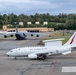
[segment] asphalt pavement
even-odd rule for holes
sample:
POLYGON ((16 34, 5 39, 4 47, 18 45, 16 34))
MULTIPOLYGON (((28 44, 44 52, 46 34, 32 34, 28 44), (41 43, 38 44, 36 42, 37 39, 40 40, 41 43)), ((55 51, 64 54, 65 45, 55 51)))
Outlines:
POLYGON ((14 58, 15 57, 8 57, 6 56, 6 52, 7 52, 12 49, 15 48, 29 46, 38 46, 37 43, 41 40, 20 40, 20 41, 13 39, 3 39, 1 40, 0 41, 0 75, 76 75, 76 52, 74 52, 70 54, 65 56, 61 55, 56 56, 52 56, 44 60, 31 60, 25 57, 18 57, 16 61, 14 58))

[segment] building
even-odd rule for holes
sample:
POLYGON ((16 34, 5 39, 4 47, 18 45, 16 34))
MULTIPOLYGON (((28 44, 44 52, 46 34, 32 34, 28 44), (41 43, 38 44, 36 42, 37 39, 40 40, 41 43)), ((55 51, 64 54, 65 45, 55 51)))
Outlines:
POLYGON ((33 23, 31 22, 27 22, 28 25, 31 25, 33 23))
MULTIPOLYGON (((44 28, 37 27, 35 28, 18 28, 19 31, 23 31, 34 32, 47 32, 50 31, 48 32, 54 31, 54 28, 50 28, 42 27, 44 28)), ((6 31, 15 31, 17 29, 15 28, 7 28, 7 26, 3 26, 3 30, 6 31)))
POLYGON ((42 25, 47 25, 49 23, 46 21, 42 23, 44 24, 42 25))
POLYGON ((3 25, 3 30, 6 31, 7 31, 7 26, 5 25, 3 25))
POLYGON ((23 26, 23 22, 19 22, 19 25, 23 26))
POLYGON ((41 23, 39 22, 35 22, 36 25, 37 23, 37 25, 41 23))

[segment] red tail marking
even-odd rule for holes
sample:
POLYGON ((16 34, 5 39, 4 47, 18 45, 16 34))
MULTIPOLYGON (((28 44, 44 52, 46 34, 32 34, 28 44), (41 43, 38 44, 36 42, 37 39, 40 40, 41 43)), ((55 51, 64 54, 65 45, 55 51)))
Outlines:
POLYGON ((76 35, 76 34, 75 34, 70 43, 71 44, 72 44, 76 35))

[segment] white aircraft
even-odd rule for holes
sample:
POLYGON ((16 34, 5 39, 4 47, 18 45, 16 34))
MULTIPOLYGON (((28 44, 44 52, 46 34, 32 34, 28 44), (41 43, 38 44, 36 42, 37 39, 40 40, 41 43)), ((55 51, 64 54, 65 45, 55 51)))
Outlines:
MULTIPOLYGON (((71 36, 71 38, 68 40, 68 42, 64 44, 64 45, 60 44, 60 42, 57 41, 60 41, 61 39, 60 40, 59 39, 57 40, 56 38, 55 40, 51 40, 50 43, 52 44, 53 43, 53 45, 46 46, 46 45, 44 47, 22 47, 22 48, 16 48, 16 49, 13 49, 6 53, 7 55, 11 57, 15 57, 15 60, 17 57, 24 57, 27 56, 29 59, 38 59, 38 58, 46 59, 46 57, 51 56, 51 55, 55 55, 55 54, 62 54, 65 55, 71 53, 72 50, 75 50, 76 47, 76 32, 71 36), (53 41, 55 41, 53 42, 53 41), (55 43, 57 43, 55 44, 55 43), (58 44, 59 43, 59 44, 58 44)), ((49 42, 48 41, 44 41, 47 42, 49 44, 49 42)))

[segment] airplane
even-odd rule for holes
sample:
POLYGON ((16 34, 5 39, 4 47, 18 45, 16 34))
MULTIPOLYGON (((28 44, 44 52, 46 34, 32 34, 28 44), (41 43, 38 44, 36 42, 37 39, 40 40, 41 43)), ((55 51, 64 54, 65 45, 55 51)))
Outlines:
MULTIPOLYGON (((18 56, 19 57, 26 57, 26 56, 30 59, 38 59, 42 58, 40 59, 45 59, 49 56, 59 54, 63 54, 64 55, 68 54, 72 52, 72 50, 75 50, 76 48, 76 31, 67 42, 63 45, 62 46, 61 40, 63 39, 59 39, 51 40, 50 43, 52 44, 53 42, 53 45, 49 45, 50 46, 45 45, 44 47, 25 47, 13 49, 6 53, 8 55, 6 56, 15 57, 16 60, 18 56), (59 41, 59 42, 58 43, 58 41, 59 41)), ((49 44, 49 43, 48 39, 47 41, 44 42, 47 42, 49 44)))
POLYGON ((16 39, 18 40, 31 39, 39 39, 46 36, 47 37, 51 34, 49 33, 48 33, 44 32, 46 33, 38 32, 33 32, 21 31, 19 33, 18 28, 16 24, 16 31, 14 32, 1 31, 0 30, 0 34, 4 36, 4 38, 7 38, 7 36, 13 37, 15 34, 16 39))

